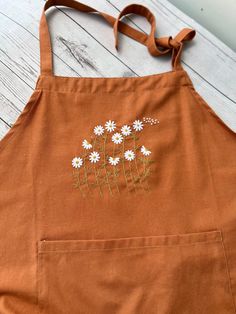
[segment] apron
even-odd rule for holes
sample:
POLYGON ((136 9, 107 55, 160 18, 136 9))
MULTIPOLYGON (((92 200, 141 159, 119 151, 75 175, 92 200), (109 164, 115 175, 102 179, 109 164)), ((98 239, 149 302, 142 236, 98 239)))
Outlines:
POLYGON ((0 308, 1 314, 32 314, 36 313, 71 314, 235 314, 236 283, 236 134, 220 119, 195 90, 189 76, 181 66, 180 57, 184 42, 193 39, 195 30, 184 29, 175 37, 155 38, 155 19, 152 13, 142 5, 129 5, 115 18, 72 0, 48 0, 45 5, 40 24, 41 71, 34 91, 20 116, 11 129, 0 142, 0 308), (45 12, 50 6, 63 5, 85 12, 100 14, 114 30, 116 46, 118 50, 118 30, 145 45, 152 56, 172 54, 172 70, 165 73, 137 77, 79 78, 55 76, 53 72, 51 46, 45 12), (146 17, 151 25, 151 33, 147 35, 121 22, 121 17, 133 13, 146 17))

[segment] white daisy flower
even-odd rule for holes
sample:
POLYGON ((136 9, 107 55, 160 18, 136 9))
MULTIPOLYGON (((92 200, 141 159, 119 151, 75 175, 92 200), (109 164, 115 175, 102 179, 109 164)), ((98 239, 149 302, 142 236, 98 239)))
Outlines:
POLYGON ((144 145, 141 147, 141 151, 144 156, 149 156, 151 154, 151 150, 150 152, 144 145))
POLYGON ((109 157, 109 163, 113 166, 115 166, 119 163, 120 159, 119 157, 109 157))
POLYGON ((91 144, 85 139, 84 141, 83 139, 82 145, 84 149, 88 150, 92 148, 92 144, 91 144))
POLYGON ((116 129, 116 125, 114 121, 109 120, 109 122, 108 120, 105 124, 105 128, 108 132, 112 132, 116 129))
POLYGON ((72 166, 75 168, 80 168, 83 164, 83 159, 79 157, 74 157, 72 160, 72 166))
POLYGON ((131 161, 135 159, 135 153, 131 150, 127 150, 124 154, 125 159, 128 159, 126 160, 131 161))
POLYGON ((135 120, 133 123, 133 129, 136 131, 141 131, 143 128, 143 122, 140 120, 135 120))
POLYGON ((121 129, 121 133, 125 136, 129 136, 131 134, 131 130, 132 131, 130 126, 126 125, 124 125, 121 129))
POLYGON ((122 143, 123 139, 122 135, 119 133, 115 133, 112 137, 112 141, 116 144, 118 144, 122 143))
POLYGON ((104 129, 103 126, 99 125, 95 127, 94 130, 95 135, 100 136, 104 133, 104 129))
POLYGON ((95 151, 94 151, 89 155, 89 159, 91 163, 95 163, 99 161, 100 157, 99 153, 95 151))

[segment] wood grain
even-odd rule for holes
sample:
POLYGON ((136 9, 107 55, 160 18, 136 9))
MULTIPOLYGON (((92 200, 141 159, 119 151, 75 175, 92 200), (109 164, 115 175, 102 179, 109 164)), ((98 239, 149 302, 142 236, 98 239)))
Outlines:
MULTIPOLYGON (((99 16, 92 14, 87 14, 59 6, 56 10, 51 9, 47 14, 53 46, 54 74, 65 76, 106 77, 139 76, 170 71, 170 57, 155 58, 150 55, 145 47, 119 33, 119 51, 115 49, 112 28, 99 16)), ((184 67, 193 81, 197 90, 200 94, 229 127, 236 131, 236 53, 229 48, 205 29, 173 6, 166 0, 143 0, 138 2, 148 6, 156 16, 158 36, 175 35, 184 27, 191 27, 197 30, 197 36, 191 44, 186 45, 182 57, 184 67)), ((20 114, 33 91, 39 72, 39 38, 38 33, 39 21, 44 1, 40 0, 8 1, 0 0, 0 137, 4 136, 20 114)), ((83 0, 87 4, 93 6, 116 17, 122 8, 134 1, 126 0, 100 0, 96 3, 92 0, 83 0)), ((145 19, 135 15, 131 15, 123 20, 148 34, 150 27, 145 19)))

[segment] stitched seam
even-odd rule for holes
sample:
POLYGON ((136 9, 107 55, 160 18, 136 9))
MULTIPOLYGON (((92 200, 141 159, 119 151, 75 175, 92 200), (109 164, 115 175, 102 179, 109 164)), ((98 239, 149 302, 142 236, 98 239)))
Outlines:
POLYGON ((44 240, 39 240, 40 243, 56 243, 60 242, 60 243, 64 242, 66 244, 70 242, 76 243, 77 242, 85 242, 83 241, 92 242, 98 242, 117 241, 121 241, 128 240, 135 241, 143 239, 155 239, 153 240, 160 238, 164 239, 169 238, 176 238, 180 239, 188 238, 193 236, 195 239, 195 237, 204 236, 204 239, 199 241, 200 240, 192 240, 191 243, 212 241, 212 238, 208 240, 208 237, 215 233, 216 237, 217 238, 213 238, 214 240, 219 241, 220 237, 221 230, 219 229, 215 229, 217 230, 207 231, 193 232, 174 234, 155 235, 147 236, 149 235, 143 236, 123 237, 117 238, 87 239, 81 239, 61 240, 50 240, 42 239, 44 240))
POLYGON ((41 249, 41 252, 39 249, 39 254, 50 253, 48 252, 61 253, 70 253, 84 251, 98 251, 117 250, 121 250, 140 249, 147 249, 164 248, 181 247, 192 246, 200 244, 209 244, 222 242, 219 240, 214 240, 212 241, 208 241, 196 242, 187 244, 177 245, 179 244, 167 245, 148 246, 140 246, 132 247, 132 246, 116 248, 107 248, 89 249, 67 250, 56 250, 58 249, 52 250, 45 250, 41 249))
POLYGON ((231 295, 233 305, 235 314, 236 312, 236 307, 234 299, 234 295, 233 293, 231 281, 232 283, 232 281, 229 268, 228 260, 226 254, 225 246, 224 244, 223 237, 221 234, 221 242, 224 256, 226 268, 227 275, 228 279, 228 283, 231 295))
MULTIPOLYGON (((210 153, 208 143, 209 143, 208 139, 208 135, 205 129, 205 125, 203 122, 203 110, 201 100, 201 98, 198 94, 193 86, 189 87, 191 88, 188 88, 196 101, 197 101, 200 107, 202 119, 202 126, 206 140, 206 149, 207 155, 206 153, 210 177, 211 179, 213 192, 214 194, 215 204, 218 212, 219 214, 219 206, 216 197, 216 192, 215 188, 214 179, 212 168, 210 160, 210 153)), ((236 313, 236 306, 235 302, 234 297, 232 286, 232 281, 230 273, 229 265, 227 255, 225 246, 223 238, 221 233, 221 240, 223 248, 225 259, 227 271, 229 284, 231 296, 232 296, 232 300, 234 308, 234 312, 236 313)), ((218 218, 217 221, 217 226, 219 229, 218 222, 218 218)))
POLYGON ((38 253, 38 243, 36 243, 36 252, 37 250, 36 259, 37 259, 36 262, 37 260, 36 277, 36 301, 38 306, 39 304, 39 261, 40 255, 38 253))
MULTIPOLYGON (((207 133, 205 129, 205 125, 204 123, 203 127, 206 140, 207 158, 212 184, 213 191, 215 196, 215 203, 217 208, 218 214, 219 212, 219 206, 216 197, 216 192, 215 188, 214 179, 211 162, 210 161, 210 155, 208 143, 209 143, 207 133)), ((223 237, 222 238, 222 244, 224 249, 224 253, 225 257, 229 283, 232 299, 233 304, 234 308, 234 312, 236 313, 236 306, 235 302, 234 297, 232 286, 232 280, 229 267, 228 259, 224 242, 223 237)), ((202 105, 200 101, 196 96, 195 99, 197 99, 199 104, 200 104, 200 109, 203 117, 203 110, 201 106, 202 105)), ((194 87, 192 92, 193 94, 194 96, 194 87)), ((191 88, 190 89, 191 91, 191 88)))
POLYGON ((42 255, 38 253, 37 255, 38 259, 38 267, 39 265, 38 272, 38 284, 37 299, 38 303, 37 303, 39 311, 39 313, 44 313, 45 305, 45 300, 42 299, 42 288, 44 284, 44 274, 42 273, 43 261, 43 257, 42 255))
POLYGON ((11 127, 0 141, 0 153, 9 143, 10 139, 12 139, 15 134, 16 130, 25 122, 30 115, 31 112, 33 108, 39 100, 41 96, 42 92, 42 90, 35 89, 33 93, 31 95, 29 99, 25 105, 23 110, 17 118, 12 127, 11 127), (38 92, 34 101, 29 105, 30 102, 36 91, 38 92))
POLYGON ((203 97, 197 92, 194 86, 189 84, 185 86, 188 87, 191 93, 201 107, 204 106, 204 107, 211 116, 213 116, 213 118, 225 128, 232 134, 235 136, 236 136, 236 131, 232 130, 223 120, 220 116, 218 116, 214 109, 210 107, 203 97))
MULTIPOLYGON (((210 155, 208 147, 208 140, 207 133, 205 129, 205 124, 204 124, 202 104, 200 100, 198 98, 196 93, 195 95, 195 90, 193 86, 192 86, 189 88, 187 87, 190 92, 199 105, 201 116, 201 123, 202 133, 206 139, 206 141, 204 141, 204 147, 206 152, 206 156, 207 164, 209 172, 210 179, 212 186, 212 190, 214 197, 214 202, 218 212, 219 212, 219 209, 218 204, 216 198, 216 194, 213 176, 209 155, 210 155)), ((216 223, 216 219, 215 214, 213 214, 214 220, 218 229, 220 229, 218 225, 218 218, 216 223)))
MULTIPOLYGON (((126 91, 120 90, 120 92, 108 91, 105 90, 101 92, 102 91, 94 91, 88 90, 87 92, 75 90, 76 91, 64 90, 49 89, 42 87, 37 89, 39 90, 48 92, 61 93, 66 93, 64 94, 70 93, 70 94, 72 93, 88 95, 94 94, 99 95, 109 94, 116 95, 128 93, 137 93, 137 90, 128 90, 126 91)), ((138 90, 142 92, 144 92, 142 91, 153 92, 153 90, 163 89, 168 88, 174 88, 178 87, 180 88, 184 86, 189 86, 189 83, 182 83, 184 84, 176 85, 160 86, 156 85, 154 89, 148 89, 144 88, 143 90, 138 90)))
POLYGON ((77 77, 72 77, 60 75, 54 75, 56 74, 50 75, 40 74, 38 77, 38 81, 42 78, 46 78, 61 79, 72 80, 76 81, 87 80, 98 81, 107 80, 107 81, 111 80, 115 80, 119 81, 121 79, 125 79, 134 80, 132 79, 138 80, 150 78, 162 77, 168 75, 172 76, 171 75, 182 72, 184 74, 186 74, 186 72, 183 68, 180 70, 171 70, 166 72, 149 74, 142 76, 130 76, 126 77, 122 76, 104 77, 85 77, 81 76, 77 77))

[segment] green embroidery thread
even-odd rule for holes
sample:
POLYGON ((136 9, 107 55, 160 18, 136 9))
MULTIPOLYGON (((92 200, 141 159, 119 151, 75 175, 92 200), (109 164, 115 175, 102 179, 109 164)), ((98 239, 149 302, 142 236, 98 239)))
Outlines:
POLYGON ((121 193, 121 181, 125 186, 127 191, 136 193, 140 189, 146 191, 150 190, 148 179, 151 173, 151 166, 154 161, 150 159, 151 151, 144 146, 139 144, 140 138, 137 134, 141 134, 144 128, 149 125, 156 125, 160 122, 156 119, 146 117, 141 120, 136 120, 130 125, 127 124, 120 127, 112 120, 107 121, 104 126, 100 125, 95 126, 90 141, 83 139, 82 146, 84 150, 81 156, 74 157, 72 160, 73 173, 72 173, 74 181, 73 186, 78 189, 83 197, 88 193, 92 193, 94 189, 98 188, 100 196, 102 196, 107 189, 111 196, 121 193))

